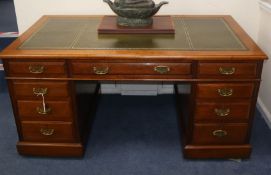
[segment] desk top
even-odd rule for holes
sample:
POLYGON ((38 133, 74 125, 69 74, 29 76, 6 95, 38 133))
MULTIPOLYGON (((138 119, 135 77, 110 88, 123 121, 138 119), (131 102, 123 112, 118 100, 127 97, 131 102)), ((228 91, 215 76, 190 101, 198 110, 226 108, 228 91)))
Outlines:
POLYGON ((112 59, 117 58, 135 58, 158 57, 160 58, 165 57, 173 59, 227 59, 231 58, 238 59, 266 59, 265 55, 252 40, 230 16, 177 16, 173 17, 176 33, 175 35, 167 34, 134 34, 130 35, 124 34, 98 34, 97 29, 101 21, 101 17, 95 16, 44 16, 33 26, 21 36, 10 46, 0 54, 1 58, 50 58, 63 57, 67 58, 108 57, 112 59))
POLYGON ((84 18, 80 19, 72 18, 53 18, 49 19, 19 47, 19 49, 26 50, 56 50, 60 49, 79 50, 77 49, 86 50, 123 50, 127 49, 132 50, 140 49, 147 50, 185 50, 189 51, 194 50, 238 50, 242 51, 247 49, 225 21, 224 19, 219 17, 215 18, 192 18, 174 17, 174 23, 176 30, 176 35, 168 34, 97 34, 97 29, 102 18, 84 18))

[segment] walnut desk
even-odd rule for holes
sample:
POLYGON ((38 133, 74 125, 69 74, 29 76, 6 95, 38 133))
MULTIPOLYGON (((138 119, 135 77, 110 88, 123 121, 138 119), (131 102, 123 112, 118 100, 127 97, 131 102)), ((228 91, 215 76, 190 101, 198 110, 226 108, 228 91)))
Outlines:
MULTIPOLYGON (((263 62, 267 57, 252 40, 230 16, 176 16, 172 18, 176 29, 175 35, 136 34, 132 35, 97 35, 97 29, 102 17, 84 16, 44 16, 33 26, 2 52, 0 56, 3 60, 15 117, 19 139, 17 149, 20 154, 27 155, 50 156, 82 156, 84 151, 84 139, 87 134, 87 121, 89 117, 81 115, 83 110, 80 104, 80 93, 77 86, 86 82, 92 82, 94 87, 90 94, 97 92, 99 81, 167 81, 175 83, 188 83, 191 87, 191 93, 185 96, 177 95, 181 102, 177 108, 181 110, 180 123, 182 130, 184 156, 188 158, 248 158, 251 152, 250 135, 261 76, 263 62)), ((94 106, 95 96, 90 95, 89 109, 94 106)))

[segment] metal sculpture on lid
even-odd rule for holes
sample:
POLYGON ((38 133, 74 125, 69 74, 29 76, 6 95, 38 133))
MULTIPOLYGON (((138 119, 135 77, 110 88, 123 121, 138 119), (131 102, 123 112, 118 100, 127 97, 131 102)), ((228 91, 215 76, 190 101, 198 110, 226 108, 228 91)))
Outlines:
POLYGON ((159 10, 163 5, 168 4, 168 2, 167 1, 163 1, 158 4, 156 4, 151 0, 114 0, 114 3, 110 0, 102 0, 107 3, 110 7, 118 16, 117 20, 117 24, 120 26, 133 27, 144 27, 152 25, 153 21, 152 16, 154 16, 159 10))

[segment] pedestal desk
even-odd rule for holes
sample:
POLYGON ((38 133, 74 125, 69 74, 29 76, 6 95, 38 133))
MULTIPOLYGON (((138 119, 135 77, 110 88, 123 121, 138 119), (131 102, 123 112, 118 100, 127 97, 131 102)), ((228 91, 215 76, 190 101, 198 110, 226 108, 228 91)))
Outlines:
POLYGON ((87 136, 90 116, 83 113, 95 108, 96 95, 99 91, 99 81, 167 81, 175 84, 184 83, 190 85, 190 94, 186 95, 179 94, 176 88, 177 106, 180 112, 180 124, 184 156, 188 158, 249 158, 251 151, 251 146, 249 142, 256 102, 261 79, 261 74, 263 62, 267 57, 252 40, 230 16, 172 16, 176 31, 175 35, 159 34, 114 34, 97 35, 97 29, 102 18, 97 16, 44 16, 34 25, 2 52, 0 56, 3 60, 15 117, 19 139, 17 146, 18 152, 23 155, 52 156, 82 156, 84 152, 84 144, 87 136), (90 101, 81 103, 81 99, 86 99, 90 101), (91 88, 85 85, 91 82, 91 88))

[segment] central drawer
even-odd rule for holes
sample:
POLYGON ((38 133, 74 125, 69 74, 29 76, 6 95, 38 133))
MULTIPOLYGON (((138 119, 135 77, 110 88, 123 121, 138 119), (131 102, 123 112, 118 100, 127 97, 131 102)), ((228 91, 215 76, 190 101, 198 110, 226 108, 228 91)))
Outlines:
POLYGON ((75 75, 164 75, 162 74, 171 75, 190 75, 191 73, 191 63, 94 63, 79 61, 73 61, 71 62, 71 66, 72 74, 75 75))

